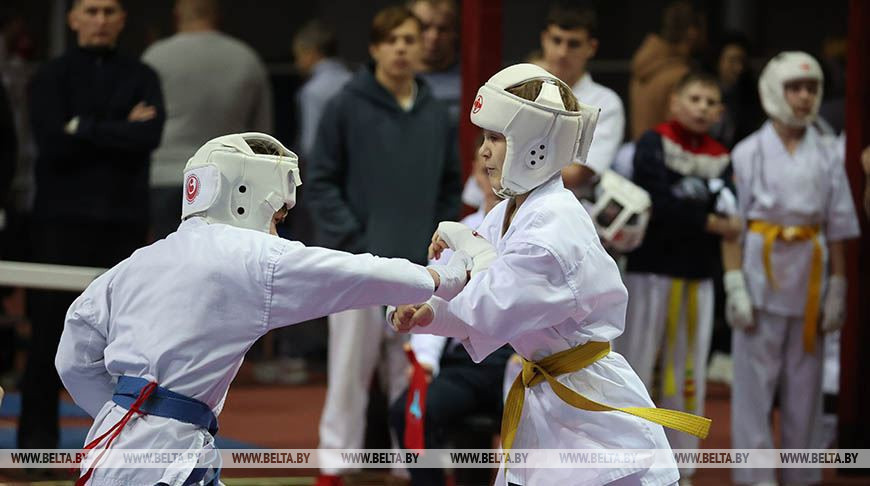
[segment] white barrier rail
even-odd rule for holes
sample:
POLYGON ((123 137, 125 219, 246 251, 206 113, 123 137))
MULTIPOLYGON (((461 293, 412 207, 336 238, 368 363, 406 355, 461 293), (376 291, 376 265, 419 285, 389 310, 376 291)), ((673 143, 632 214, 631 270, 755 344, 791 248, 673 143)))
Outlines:
POLYGON ((7 261, 0 261, 0 285, 51 290, 76 291, 83 291, 96 277, 108 270, 104 268, 88 267, 7 261))

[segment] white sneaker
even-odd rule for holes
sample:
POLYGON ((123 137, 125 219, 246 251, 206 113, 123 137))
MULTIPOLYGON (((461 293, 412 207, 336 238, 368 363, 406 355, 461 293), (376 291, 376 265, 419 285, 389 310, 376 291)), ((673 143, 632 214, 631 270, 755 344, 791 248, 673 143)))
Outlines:
POLYGON ((707 379, 712 382, 717 382, 729 385, 733 382, 733 361, 730 355, 720 352, 715 352, 712 355, 707 371, 707 379))

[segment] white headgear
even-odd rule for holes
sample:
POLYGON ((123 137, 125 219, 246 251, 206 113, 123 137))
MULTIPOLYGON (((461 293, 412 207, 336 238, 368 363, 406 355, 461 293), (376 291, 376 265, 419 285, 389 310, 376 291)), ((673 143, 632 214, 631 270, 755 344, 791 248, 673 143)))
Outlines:
POLYGON ((763 70, 759 79, 759 92, 763 108, 769 116, 791 126, 806 126, 814 120, 818 112, 822 97, 823 74, 820 66, 814 58, 806 53, 798 51, 787 51, 779 54, 769 61, 763 70), (786 101, 784 85, 789 82, 799 79, 813 79, 819 82, 818 94, 811 112, 806 118, 802 119, 795 117, 793 110, 786 101))
POLYGON ((265 232, 269 232, 271 220, 276 212, 285 206, 289 209, 295 205, 296 187, 301 184, 297 156, 273 137, 260 133, 243 133, 218 137, 206 143, 189 160, 185 168, 182 207, 182 219, 195 215, 204 216, 209 222, 226 224, 265 232), (276 155, 257 154, 251 147, 252 142, 269 147, 276 155))
POLYGON ((496 193, 502 197, 511 197, 528 192, 546 181, 563 168, 574 162, 575 158, 585 161, 600 109, 580 103, 580 111, 569 111, 565 109, 558 86, 565 84, 541 67, 531 64, 518 64, 503 69, 492 77, 479 89, 471 110, 471 121, 475 126, 505 135, 507 145, 504 164, 502 169, 501 190, 496 193), (543 84, 537 99, 531 102, 504 90, 532 80, 542 80, 543 84))
POLYGON ((600 182, 596 187, 596 198, 594 203, 583 201, 595 225, 597 232, 605 246, 624 253, 635 249, 642 243, 649 220, 651 201, 649 194, 643 189, 610 169, 602 174, 600 182))

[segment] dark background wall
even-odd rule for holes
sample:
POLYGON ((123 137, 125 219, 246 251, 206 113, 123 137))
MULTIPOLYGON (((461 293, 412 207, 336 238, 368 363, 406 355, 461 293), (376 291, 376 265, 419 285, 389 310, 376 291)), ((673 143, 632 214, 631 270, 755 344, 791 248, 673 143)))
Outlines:
MULTIPOLYGON (((275 135, 292 145, 296 131, 294 94, 301 81, 292 67, 291 42, 294 34, 308 19, 319 18, 331 23, 336 29, 339 55, 353 67, 368 61, 367 42, 371 18, 378 9, 401 2, 390 0, 316 0, 312 1, 280 0, 221 0, 222 29, 252 45, 269 66, 275 92, 276 118, 275 135)), ((752 43, 752 65, 757 71, 770 56, 782 50, 800 49, 819 55, 824 39, 846 36, 848 0, 810 1, 782 0, 695 0, 695 4, 707 12, 710 44, 714 44, 723 31, 730 28, 744 33, 752 43)), ((626 100, 631 56, 647 34, 658 29, 662 10, 670 0, 592 0, 585 2, 595 7, 599 15, 599 53, 588 67, 596 80, 614 89, 626 100)), ((49 57, 58 42, 57 25, 61 25, 68 45, 75 41, 65 25, 65 12, 72 0, 1 0, 0 17, 19 16, 23 18, 34 39, 34 60, 38 62, 49 57)), ((503 64, 524 60, 532 50, 539 47, 539 34, 551 1, 503 0, 503 64)), ((149 43, 173 33, 172 7, 175 0, 123 0, 128 15, 127 24, 120 41, 120 49, 130 55, 139 56, 149 43)))
MULTIPOLYGON (((306 21, 315 17, 326 19, 337 27, 340 55, 355 64, 367 59, 368 26, 373 13, 383 7, 398 2, 385 0, 328 0, 306 1, 274 0, 222 0, 223 29, 251 44, 268 63, 290 62, 290 42, 295 31, 306 21)), ((764 57, 783 49, 799 49, 816 52, 826 37, 845 36, 848 3, 844 0, 816 1, 773 0, 711 0, 694 2, 708 11, 711 38, 729 23, 739 27, 755 44, 757 57, 764 57)), ((601 46, 598 57, 602 60, 628 60, 646 33, 657 29, 662 8, 669 2, 662 0, 602 0, 588 2, 599 11, 601 46)), ((520 60, 537 45, 537 38, 550 1, 504 0, 504 54, 506 62, 520 60)), ((127 27, 122 38, 122 49, 130 54, 139 55, 150 40, 172 33, 172 0, 126 0, 125 5, 129 13, 127 27)), ((53 0, 3 0, 0 12, 23 14, 35 37, 37 57, 45 57, 50 44, 48 33, 53 0)))

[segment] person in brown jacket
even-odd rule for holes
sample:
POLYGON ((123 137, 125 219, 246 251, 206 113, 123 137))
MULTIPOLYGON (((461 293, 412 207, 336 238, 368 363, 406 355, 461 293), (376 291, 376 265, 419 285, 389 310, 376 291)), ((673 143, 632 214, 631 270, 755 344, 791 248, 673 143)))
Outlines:
POLYGON ((705 34, 705 20, 703 14, 695 10, 688 1, 677 1, 669 5, 663 12, 661 29, 659 34, 649 34, 635 53, 632 60, 632 73, 629 87, 631 136, 635 141, 646 131, 668 119, 668 101, 675 85, 690 69, 690 55, 703 45, 705 34))

